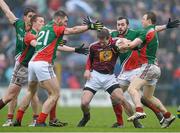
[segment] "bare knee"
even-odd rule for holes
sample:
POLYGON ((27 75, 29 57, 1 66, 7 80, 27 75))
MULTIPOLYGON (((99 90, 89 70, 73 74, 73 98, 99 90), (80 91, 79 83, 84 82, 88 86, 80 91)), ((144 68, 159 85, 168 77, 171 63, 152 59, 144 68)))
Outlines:
POLYGON ((89 105, 89 100, 85 99, 84 98, 81 102, 81 107, 88 107, 89 105))

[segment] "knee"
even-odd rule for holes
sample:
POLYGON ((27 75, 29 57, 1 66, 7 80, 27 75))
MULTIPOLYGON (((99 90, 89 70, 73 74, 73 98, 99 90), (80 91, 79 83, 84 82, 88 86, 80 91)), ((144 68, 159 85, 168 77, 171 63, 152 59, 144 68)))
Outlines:
POLYGON ((81 105, 81 107, 85 107, 89 106, 89 101, 87 100, 82 100, 81 105))

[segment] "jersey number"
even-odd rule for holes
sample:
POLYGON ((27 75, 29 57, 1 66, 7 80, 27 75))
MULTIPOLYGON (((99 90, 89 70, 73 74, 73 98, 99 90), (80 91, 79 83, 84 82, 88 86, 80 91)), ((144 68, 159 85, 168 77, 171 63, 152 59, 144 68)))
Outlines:
POLYGON ((43 41, 44 39, 43 44, 43 45, 47 45, 48 38, 49 36, 49 32, 51 31, 48 30, 46 31, 41 31, 38 36, 39 36, 37 40, 38 42, 43 38, 44 38, 43 41))

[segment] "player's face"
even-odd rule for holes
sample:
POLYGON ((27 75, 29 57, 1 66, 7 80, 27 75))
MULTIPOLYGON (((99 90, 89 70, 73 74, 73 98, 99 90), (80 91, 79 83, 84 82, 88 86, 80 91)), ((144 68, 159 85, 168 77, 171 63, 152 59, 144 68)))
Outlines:
POLYGON ((147 27, 149 25, 150 21, 150 20, 147 19, 147 14, 145 14, 142 18, 141 22, 143 27, 147 27))
POLYGON ((68 17, 66 15, 64 18, 60 18, 60 16, 58 22, 59 25, 63 25, 63 26, 67 27, 68 19, 68 17))
POLYGON ((44 26, 45 22, 43 17, 38 17, 35 23, 34 23, 36 26, 38 31, 40 31, 40 29, 44 26))
POLYGON ((29 12, 25 17, 24 15, 24 20, 26 23, 30 23, 30 18, 31 20, 32 16, 36 15, 35 14, 34 12, 29 12))
POLYGON ((104 45, 107 45, 109 42, 109 38, 101 38, 103 39, 99 39, 99 42, 104 45))
POLYGON ((125 19, 121 19, 123 20, 117 20, 117 29, 119 32, 119 33, 123 35, 124 34, 125 34, 128 28, 128 27, 127 23, 125 19))

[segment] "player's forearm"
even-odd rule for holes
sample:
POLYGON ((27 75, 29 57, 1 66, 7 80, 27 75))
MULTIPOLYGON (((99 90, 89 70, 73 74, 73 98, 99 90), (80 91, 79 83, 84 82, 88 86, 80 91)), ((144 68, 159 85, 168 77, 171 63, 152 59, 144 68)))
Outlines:
POLYGON ((123 45, 122 46, 121 48, 126 50, 131 49, 133 49, 142 43, 141 39, 137 38, 136 39, 130 42, 128 42, 123 45))
POLYGON ((64 46, 58 46, 58 49, 56 50, 60 51, 73 52, 75 52, 75 48, 63 45, 64 46))
POLYGON ((0 6, 3 11, 8 19, 9 19, 10 23, 13 24, 17 18, 16 17, 11 11, 8 6, 4 1, 5 0, 0 0, 0 6))
POLYGON ((88 26, 87 25, 83 25, 81 26, 75 26, 71 28, 66 28, 64 32, 64 34, 76 34, 84 32, 88 30, 88 26))
POLYGON ((157 25, 155 28, 156 31, 159 32, 165 30, 166 30, 166 25, 157 25))
POLYGON ((91 61, 89 55, 85 66, 85 70, 91 70, 91 65, 92 67, 91 61))
POLYGON ((36 40, 32 40, 30 44, 31 46, 35 47, 37 43, 37 41, 36 40))

